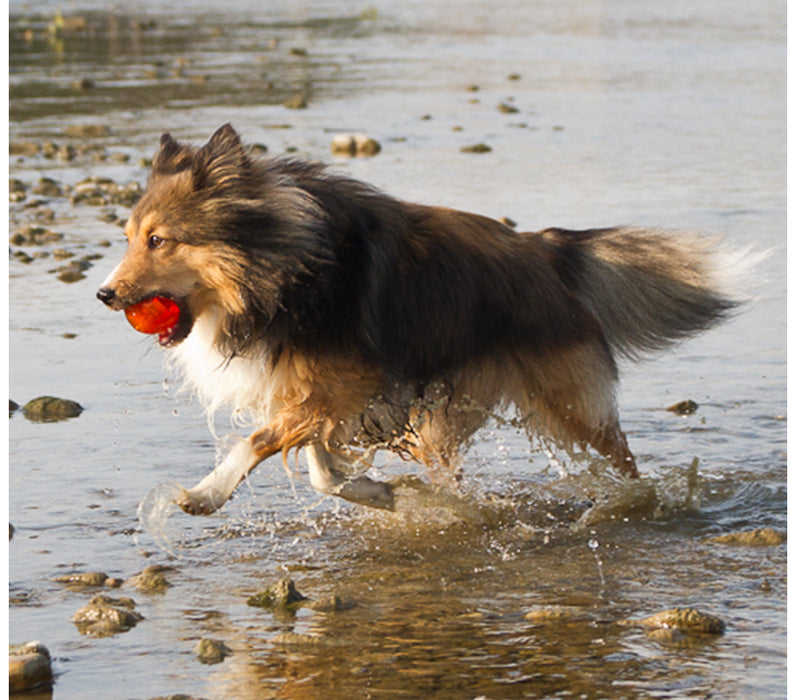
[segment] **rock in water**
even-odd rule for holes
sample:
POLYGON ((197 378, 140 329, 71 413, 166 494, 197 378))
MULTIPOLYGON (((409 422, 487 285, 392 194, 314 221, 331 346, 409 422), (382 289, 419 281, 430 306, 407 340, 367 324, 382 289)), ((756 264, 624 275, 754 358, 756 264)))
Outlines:
POLYGON ((77 402, 67 399, 63 399, 51 396, 41 396, 30 401, 25 404, 22 409, 23 413, 27 419, 36 422, 52 422, 64 420, 79 416, 84 408, 77 402))
POLYGON ((115 598, 103 595, 98 595, 91 599, 88 605, 81 609, 71 618, 78 628, 81 634, 98 637, 104 637, 127 631, 144 619, 142 615, 134 611, 135 604, 133 600, 125 597, 115 598))
POLYGON ((9 646, 9 690, 11 694, 39 690, 44 690, 51 687, 53 679, 50 654, 47 648, 39 642, 33 641, 22 644, 9 646))

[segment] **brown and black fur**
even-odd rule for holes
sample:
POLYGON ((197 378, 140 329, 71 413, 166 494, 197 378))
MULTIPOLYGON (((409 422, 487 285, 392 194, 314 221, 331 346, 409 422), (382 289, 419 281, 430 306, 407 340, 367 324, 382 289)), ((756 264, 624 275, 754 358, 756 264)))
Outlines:
MULTIPOLYGON (((174 351, 192 335, 197 320, 213 313, 217 324, 208 346, 223 359, 218 373, 245 367, 272 384, 263 398, 248 400, 246 390, 231 391, 231 404, 259 422, 249 441, 258 458, 311 443, 344 458, 354 451, 384 446, 432 466, 454 468, 463 445, 495 409, 514 405, 528 429, 565 445, 592 446, 627 476, 637 476, 636 466, 618 422, 614 396, 617 379, 616 357, 657 350, 713 325, 737 304, 722 289, 713 243, 696 235, 628 227, 572 231, 554 228, 521 234, 494 220, 474 214, 402 201, 310 161, 252 156, 228 124, 199 149, 163 135, 146 190, 128 222, 129 252, 97 295, 112 308, 121 309, 156 293, 173 297, 181 308, 181 323, 165 346, 174 351), (161 241, 158 248, 148 248, 152 234, 161 241)), ((203 376, 188 378, 203 395, 203 376)))

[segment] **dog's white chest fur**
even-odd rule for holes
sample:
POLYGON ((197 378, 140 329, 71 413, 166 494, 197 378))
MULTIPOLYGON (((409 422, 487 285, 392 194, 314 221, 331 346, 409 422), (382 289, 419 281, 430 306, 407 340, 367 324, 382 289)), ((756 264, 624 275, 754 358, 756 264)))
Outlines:
POLYGON ((187 388, 194 391, 210 416, 223 405, 233 409, 233 420, 245 422, 268 420, 273 412, 274 379, 268 358, 258 361, 240 357, 227 358, 217 350, 215 342, 221 332, 219 313, 211 312, 203 315, 197 319, 189 336, 179 345, 169 352, 170 362, 180 374, 187 388))

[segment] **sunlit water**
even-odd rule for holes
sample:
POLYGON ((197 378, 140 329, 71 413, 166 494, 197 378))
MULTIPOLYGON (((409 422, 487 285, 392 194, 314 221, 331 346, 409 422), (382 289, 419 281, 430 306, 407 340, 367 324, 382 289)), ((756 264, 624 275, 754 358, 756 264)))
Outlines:
MULTIPOLYGON (((217 515, 200 519, 169 511, 141 526, 136 508, 159 483, 195 483, 214 464, 214 441, 200 412, 165 376, 159 351, 92 296, 124 248, 120 226, 103 219, 112 210, 124 221, 125 206, 97 207, 34 194, 11 205, 11 233, 52 208, 54 220, 41 224, 65 235, 44 259, 10 260, 10 389, 18 404, 45 393, 71 398, 85 406, 81 416, 63 423, 32 423, 16 412, 10 419, 10 642, 41 639, 55 657, 55 698, 143 698, 180 693, 209 698, 783 697, 786 693, 786 547, 726 547, 708 543, 711 536, 763 527, 786 531, 786 373, 785 8, 781 2, 479 2, 297 3, 264 11, 261 3, 193 3, 191 11, 142 0, 107 11, 104 3, 71 3, 63 11, 86 18, 86 30, 48 32, 59 3, 11 3, 10 140, 75 145, 77 157, 11 156, 11 175, 32 187, 45 175, 67 187, 91 175, 141 183, 161 131, 200 142, 225 120, 275 154, 293 148, 406 198, 515 219, 520 230, 636 223, 724 233, 733 244, 774 251, 752 277, 753 299, 732 322, 642 365, 622 365, 620 415, 644 475, 640 484, 623 484, 591 455, 550 454, 505 423, 486 428, 467 457, 462 493, 438 492, 408 478, 426 476, 392 459, 381 471, 406 484, 398 513, 372 512, 315 495, 300 478, 290 478, 277 459, 261 466, 217 515), (73 571, 100 570, 125 580, 152 563, 173 565, 166 593, 144 593, 126 586, 109 594, 132 596, 145 619, 129 632, 102 639, 83 637, 69 619, 96 591, 71 591, 52 579, 73 571), (725 620, 725 635, 670 641, 618 622, 688 605, 725 620), (288 575, 310 600, 339 595, 343 611, 282 613, 249 607, 246 598, 288 575), (379 139, 384 149, 373 159, 341 160, 328 155, 334 133, 358 130, 379 139), (67 285, 56 278, 53 249, 100 255, 81 281, 67 285), (203 637, 223 640, 235 653, 219 665, 201 665, 192 650, 203 637), (701 406, 688 417, 663 409, 689 397, 701 406), (69 128, 89 124, 108 127, 96 136, 75 136, 69 128), (462 154, 461 147, 481 142, 493 148, 485 155, 462 154), (309 108, 288 110, 283 101, 302 92, 309 108), (540 607, 561 615, 525 617, 540 607), (501 114, 500 101, 520 110, 501 114)), ((232 429, 222 414, 214 425, 221 436, 232 429)))

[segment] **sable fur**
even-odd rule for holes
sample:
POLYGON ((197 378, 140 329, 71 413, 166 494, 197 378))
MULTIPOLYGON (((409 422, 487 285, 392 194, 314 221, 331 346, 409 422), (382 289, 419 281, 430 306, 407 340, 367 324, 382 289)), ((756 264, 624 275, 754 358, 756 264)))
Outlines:
POLYGON ((177 300, 182 322, 165 344, 191 384, 211 409, 226 402, 259 425, 249 440, 256 460, 293 447, 316 445, 341 458, 354 449, 386 447, 429 464, 452 466, 464 444, 496 408, 514 404, 528 429, 566 444, 592 445, 625 473, 635 477, 637 469, 618 424, 614 395, 617 373, 615 354, 630 356, 661 349, 722 319, 737 303, 725 293, 714 243, 697 235, 628 227, 574 231, 552 228, 536 233, 519 233, 488 217, 401 201, 313 162, 251 155, 229 124, 222 126, 201 149, 163 136, 144 195, 128 221, 129 251, 97 295, 117 310, 159 293, 177 300), (157 250, 148 248, 151 235, 161 241, 157 250))

